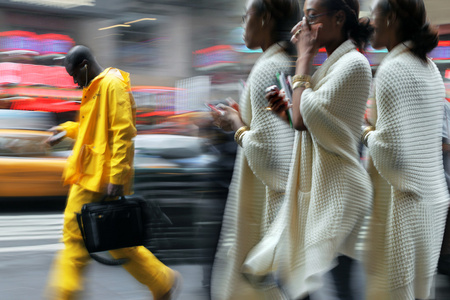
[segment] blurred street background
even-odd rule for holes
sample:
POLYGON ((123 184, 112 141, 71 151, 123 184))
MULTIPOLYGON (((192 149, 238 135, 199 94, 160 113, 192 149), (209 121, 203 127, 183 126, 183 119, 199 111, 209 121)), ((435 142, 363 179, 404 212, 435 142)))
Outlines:
MULTIPOLYGON (((131 74, 132 89, 137 105, 137 127, 135 167, 135 190, 137 194, 156 201, 172 221, 172 225, 159 228, 146 246, 165 263, 181 272, 184 277, 184 285, 180 299, 209 299, 209 275, 219 234, 236 148, 232 134, 224 132, 212 125, 205 103, 219 104, 230 97, 238 101, 250 69, 262 51, 246 49, 242 37, 242 18, 246 0, 0 0, 0 300, 41 299, 49 268, 56 251, 62 247, 60 240, 67 187, 62 186, 61 177, 66 159, 74 143, 69 139, 51 148, 44 143, 50 134, 47 129, 64 121, 76 119, 82 93, 62 66, 65 53, 77 43, 90 47, 103 67, 117 67, 131 74)), ((86 288, 83 299, 150 299, 149 292, 122 269, 92 263, 87 273, 86 288)), ((425 0, 431 22, 439 26, 440 39, 439 46, 429 54, 439 68, 446 84, 447 98, 450 102, 450 0, 425 0)), ((435 299, 450 299, 449 277, 437 275, 435 299)), ((366 54, 375 72, 386 52, 369 48, 366 54)), ((354 271, 357 285, 354 292, 363 297, 362 270, 354 271)), ((331 288, 324 288, 315 299, 334 300, 331 288)), ((361 0, 361 17, 369 14, 370 0, 361 0)), ((313 64, 318 68, 326 58, 325 50, 320 50, 313 64)))

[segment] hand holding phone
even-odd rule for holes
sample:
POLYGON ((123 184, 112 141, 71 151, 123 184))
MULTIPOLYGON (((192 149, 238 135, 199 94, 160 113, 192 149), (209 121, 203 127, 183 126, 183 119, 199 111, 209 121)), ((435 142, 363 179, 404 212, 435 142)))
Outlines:
MULTIPOLYGON (((292 101, 292 89, 290 85, 290 83, 287 76, 286 76, 284 72, 280 72, 282 73, 277 73, 277 79, 280 85, 280 86, 284 91, 285 95, 285 99, 288 101, 292 101)), ((291 128, 293 128, 292 117, 292 110, 289 102, 288 105, 288 109, 286 112, 289 124, 290 124, 291 128)))
POLYGON ((66 131, 62 131, 56 134, 55 134, 47 139, 46 142, 48 144, 51 146, 53 146, 57 144, 62 141, 62 139, 66 137, 67 132, 66 131))
POLYGON ((227 97, 226 100, 228 103, 228 105, 237 111, 239 111, 239 105, 235 100, 230 97, 227 97))
POLYGON ((224 111, 215 106, 216 105, 211 104, 207 103, 209 104, 204 104, 212 110, 210 111, 213 111, 220 114, 220 115, 224 115, 225 113, 224 111))

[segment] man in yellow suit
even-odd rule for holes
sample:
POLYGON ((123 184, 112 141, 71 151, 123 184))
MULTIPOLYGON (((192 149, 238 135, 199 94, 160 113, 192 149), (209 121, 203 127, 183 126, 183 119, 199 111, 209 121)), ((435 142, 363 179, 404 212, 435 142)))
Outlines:
MULTIPOLYGON (((64 247, 55 259, 48 286, 50 298, 55 300, 76 299, 76 295, 82 290, 82 272, 91 258, 85 248, 76 218, 84 204, 101 200, 105 194, 112 197, 130 194, 132 189, 134 146, 132 139, 136 136, 135 117, 135 104, 130 87, 129 74, 115 68, 102 68, 96 60, 89 48, 79 45, 74 47, 68 52, 64 64, 67 72, 83 90, 78 122, 67 122, 50 129, 56 134, 47 141, 53 145, 66 136, 76 139, 72 155, 69 159, 64 173, 64 182, 71 185, 64 215, 63 237, 64 247)), ((153 299, 163 300, 172 299, 181 279, 179 273, 164 265, 146 247, 140 246, 109 251, 114 258, 127 258, 128 262, 123 267, 140 282, 148 287, 153 295, 153 299)))

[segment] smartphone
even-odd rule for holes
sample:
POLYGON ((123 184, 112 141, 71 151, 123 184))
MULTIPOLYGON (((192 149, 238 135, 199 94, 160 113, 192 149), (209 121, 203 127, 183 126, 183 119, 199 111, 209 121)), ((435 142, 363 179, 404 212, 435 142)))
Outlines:
POLYGON ((224 115, 224 111, 220 109, 214 105, 213 104, 205 103, 205 105, 213 111, 214 111, 222 115, 224 115))
POLYGON ((65 137, 67 133, 66 131, 62 131, 48 138, 47 143, 51 145, 49 146, 52 146, 58 142, 59 142, 59 140, 65 137))
MULTIPOLYGON (((292 90, 290 82, 288 78, 285 74, 286 73, 282 72, 276 74, 277 79, 280 86, 280 88, 284 90, 287 98, 291 101, 292 101, 292 90)), ((291 128, 293 128, 292 117, 292 108, 289 108, 286 112, 291 128)))

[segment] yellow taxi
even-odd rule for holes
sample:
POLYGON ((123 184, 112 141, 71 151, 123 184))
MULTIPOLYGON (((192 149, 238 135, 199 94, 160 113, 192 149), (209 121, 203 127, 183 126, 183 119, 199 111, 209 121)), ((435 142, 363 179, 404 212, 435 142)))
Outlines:
POLYGON ((73 141, 67 139, 62 143, 53 147, 49 147, 45 142, 51 133, 44 130, 53 126, 56 122, 53 118, 51 113, 26 111, 0 110, 0 197, 29 197, 52 196, 66 196, 69 187, 62 185, 62 174, 67 157, 70 153, 73 141))

